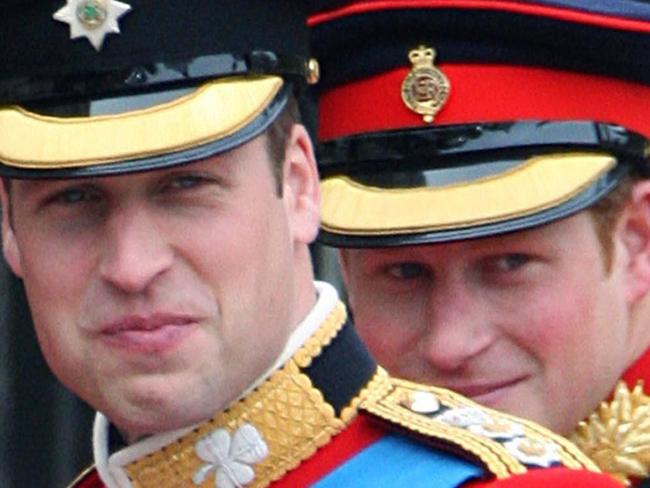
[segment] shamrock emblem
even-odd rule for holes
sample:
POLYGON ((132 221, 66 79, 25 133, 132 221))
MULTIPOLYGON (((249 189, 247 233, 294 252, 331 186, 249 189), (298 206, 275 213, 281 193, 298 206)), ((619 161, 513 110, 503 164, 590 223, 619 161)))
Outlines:
POLYGON ((195 485, 203 484, 211 473, 215 472, 215 486, 222 488, 241 488, 254 480, 255 472, 251 466, 265 458, 269 452, 267 445, 256 428, 249 424, 244 424, 231 435, 224 429, 218 429, 197 442, 195 449, 197 456, 205 462, 194 474, 192 479, 195 485))

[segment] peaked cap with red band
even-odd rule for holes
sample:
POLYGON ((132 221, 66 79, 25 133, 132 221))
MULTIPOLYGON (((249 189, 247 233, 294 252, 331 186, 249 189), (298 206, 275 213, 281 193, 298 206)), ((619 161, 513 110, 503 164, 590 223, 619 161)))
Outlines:
POLYGON ((541 225, 585 209, 610 191, 630 172, 646 172, 648 139, 650 132, 650 4, 626 0, 581 2, 577 0, 378 0, 327 4, 309 18, 313 50, 321 65, 319 155, 323 180, 323 242, 338 246, 360 247, 418 244, 492 235, 541 225))

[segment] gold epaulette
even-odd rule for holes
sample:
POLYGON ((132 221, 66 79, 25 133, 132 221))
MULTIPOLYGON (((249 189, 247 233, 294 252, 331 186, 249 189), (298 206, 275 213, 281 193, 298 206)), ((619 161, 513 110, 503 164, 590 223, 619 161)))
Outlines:
POLYGON ((505 478, 526 472, 529 468, 561 466, 573 469, 586 469, 598 472, 597 466, 573 444, 564 438, 534 423, 484 407, 458 394, 445 389, 428 386, 388 377, 388 388, 384 387, 379 395, 371 395, 359 406, 361 410, 403 432, 412 434, 423 442, 464 457, 473 459, 498 478, 505 478))
POLYGON ((639 379, 631 391, 623 380, 617 384, 612 399, 601 403, 596 411, 580 424, 570 438, 581 450, 591 457, 603 471, 608 473, 626 486, 630 486, 633 479, 641 479, 650 476, 650 396, 645 394, 643 381, 639 379))

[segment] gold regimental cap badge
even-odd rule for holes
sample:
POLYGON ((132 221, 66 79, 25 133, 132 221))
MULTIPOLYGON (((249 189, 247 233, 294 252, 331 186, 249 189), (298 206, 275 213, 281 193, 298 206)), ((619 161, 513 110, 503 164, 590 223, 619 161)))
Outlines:
POLYGON ((432 123, 436 114, 441 110, 449 97, 450 89, 450 83, 446 76, 434 66, 435 52, 433 48, 422 45, 408 53, 409 59, 413 66, 410 72, 403 81, 401 91, 403 101, 409 109, 423 116, 424 123, 432 123))

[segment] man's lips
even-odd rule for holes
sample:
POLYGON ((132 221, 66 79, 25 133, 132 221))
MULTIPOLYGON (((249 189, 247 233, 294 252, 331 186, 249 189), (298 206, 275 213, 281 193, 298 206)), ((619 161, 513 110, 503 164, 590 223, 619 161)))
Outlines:
POLYGON ((188 335, 192 333, 198 324, 197 318, 186 315, 157 313, 145 316, 135 315, 125 316, 103 325, 100 329, 100 334, 104 341, 112 346, 134 352, 157 353, 172 349, 182 342, 188 335))
POLYGON ((101 333, 107 335, 116 334, 127 331, 151 331, 165 326, 172 325, 181 326, 191 324, 196 322, 195 318, 191 316, 179 314, 159 313, 155 313, 147 316, 139 315, 133 315, 125 316, 103 325, 100 329, 101 333))
POLYGON ((512 379, 486 382, 480 382, 461 384, 449 384, 444 386, 452 390, 483 404, 492 405, 499 401, 502 397, 508 393, 508 389, 519 384, 525 380, 525 376, 513 378, 512 379))

